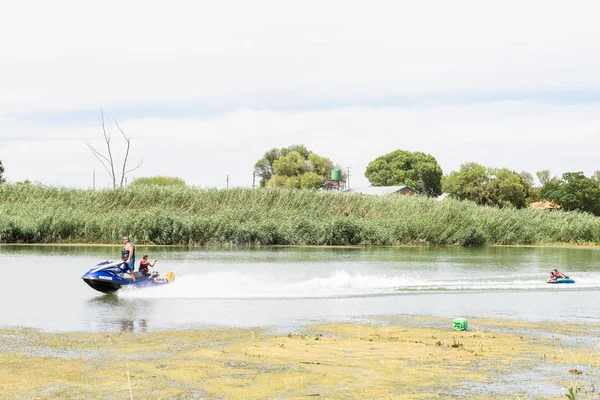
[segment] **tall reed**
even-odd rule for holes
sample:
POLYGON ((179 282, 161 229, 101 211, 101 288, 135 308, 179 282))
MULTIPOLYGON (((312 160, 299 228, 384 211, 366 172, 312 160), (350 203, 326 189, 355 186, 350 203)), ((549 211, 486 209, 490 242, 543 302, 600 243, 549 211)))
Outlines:
POLYGON ((398 196, 376 197, 354 194, 276 189, 237 189, 223 190, 182 187, 141 186, 115 190, 83 190, 26 185, 0 185, 0 243, 119 243, 122 236, 128 234, 138 243, 203 245, 225 243, 237 244, 376 245, 420 244, 429 245, 537 244, 552 243, 600 243, 600 219, 586 213, 549 211, 529 209, 498 209, 447 199, 442 201, 423 197, 398 196))

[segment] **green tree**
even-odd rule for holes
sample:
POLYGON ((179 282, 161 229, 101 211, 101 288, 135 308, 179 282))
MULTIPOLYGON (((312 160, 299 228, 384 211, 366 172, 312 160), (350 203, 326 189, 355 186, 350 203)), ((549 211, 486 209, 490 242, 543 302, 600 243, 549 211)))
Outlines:
POLYGON ((319 189, 322 185, 324 180, 323 176, 320 175, 314 172, 306 172, 300 176, 300 187, 303 189, 319 189))
POLYGON ((304 159, 308 159, 309 155, 310 155, 311 151, 307 149, 304 145, 297 144, 295 145, 291 145, 286 148, 281 149, 281 155, 288 155, 288 153, 294 152, 299 153, 302 157, 304 159))
POLYGON ((508 169, 504 168, 499 169, 493 168, 488 168, 473 162, 461 164, 459 171, 453 172, 443 179, 443 190, 453 198, 461 200, 470 200, 480 205, 485 205, 501 207, 513 206, 519 208, 526 207, 528 200, 528 189, 530 186, 529 182, 533 182, 533 177, 528 174, 518 174, 508 169))
POLYGON ((186 182, 182 179, 177 177, 159 176, 152 177, 146 177, 136 178, 131 184, 131 186, 151 185, 164 186, 185 186, 186 182))
POLYGON ((286 187, 287 177, 278 175, 273 175, 269 181, 267 181, 265 185, 266 187, 275 188, 281 188, 286 187))
POLYGON ((299 189, 301 184, 300 177, 298 176, 289 176, 288 178, 287 176, 285 183, 285 187, 288 188, 299 189))
POLYGON ((549 170, 543 170, 536 173, 538 179, 543 188, 552 178, 549 170))
POLYGON ((260 187, 282 187, 312 189, 317 189, 322 186, 325 179, 330 179, 331 173, 336 166, 329 158, 320 156, 312 152, 303 145, 293 145, 280 149, 274 148, 266 152, 262 158, 256 162, 254 169, 254 173, 261 178, 260 187))
POLYGON ((277 160, 273 161, 273 168, 274 174, 284 176, 291 177, 296 176, 302 173, 304 169, 305 160, 300 153, 294 151, 287 154, 288 155, 283 155, 277 160))
POLYGON ((442 187, 444 193, 448 193, 451 197, 460 200, 470 200, 480 204, 485 196, 485 188, 489 180, 487 169, 483 166, 474 162, 470 162, 461 165, 459 171, 452 172, 449 176, 444 177, 442 187))
POLYGON ((5 170, 1 160, 0 161, 0 183, 5 183, 6 181, 5 177, 4 179, 4 174, 5 170))
POLYGON ((528 172, 526 171, 520 171, 522 172, 516 174, 521 178, 521 179, 523 183, 524 184, 529 187, 533 187, 535 183, 534 177, 528 172))
POLYGON ((492 176, 487 185, 487 193, 486 204, 494 206, 503 207, 513 206, 517 208, 522 208, 526 206, 527 186, 520 175, 506 168, 501 169, 490 169, 490 175, 492 176))
POLYGON ((255 167, 254 173, 261 178, 261 186, 265 186, 266 182, 270 180, 273 175, 273 165, 274 161, 278 159, 281 155, 281 151, 277 148, 273 148, 265 153, 265 155, 255 164, 254 169, 255 167))
POLYGON ((577 210, 591 213, 596 216, 600 216, 600 182, 593 178, 586 178, 583 172, 568 172, 563 174, 562 179, 551 180, 541 189, 541 198, 560 204, 562 209, 568 211, 573 211, 577 210))
POLYGON ((525 188, 526 198, 526 203, 528 204, 534 202, 539 201, 540 197, 540 187, 536 187, 534 177, 529 173, 525 171, 521 171, 523 172, 518 173, 519 177, 520 177, 525 188))
POLYGON ((431 155, 420 152, 411 152, 400 150, 386 154, 377 158, 368 164, 365 174, 372 186, 392 186, 405 185, 410 186, 421 192, 429 196, 439 196, 442 192, 441 182, 443 173, 436 159, 431 155))
POLYGON ((330 177, 331 173, 334 168, 333 162, 329 158, 320 156, 314 153, 310 153, 308 157, 308 165, 306 168, 307 172, 313 172, 323 177, 330 177))

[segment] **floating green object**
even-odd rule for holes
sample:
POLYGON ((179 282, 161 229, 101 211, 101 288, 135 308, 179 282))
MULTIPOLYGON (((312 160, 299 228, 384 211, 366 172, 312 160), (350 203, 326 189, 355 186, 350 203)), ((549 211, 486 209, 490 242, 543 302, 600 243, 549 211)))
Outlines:
POLYGON ((456 331, 466 331, 468 327, 467 319, 462 318, 458 318, 453 321, 453 329, 456 331))

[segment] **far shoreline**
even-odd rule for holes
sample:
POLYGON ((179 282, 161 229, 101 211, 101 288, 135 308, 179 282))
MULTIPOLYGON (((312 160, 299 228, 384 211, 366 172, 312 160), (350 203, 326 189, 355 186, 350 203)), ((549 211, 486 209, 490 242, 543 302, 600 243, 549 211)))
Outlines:
MULTIPOLYGON (((300 244, 292 245, 270 245, 254 244, 242 245, 223 243, 225 244, 209 244, 205 245, 183 244, 153 244, 139 243, 135 246, 144 247, 170 247, 193 248, 218 248, 241 249, 268 248, 303 248, 326 249, 358 249, 381 248, 452 248, 479 249, 492 247, 499 248, 580 248, 584 249, 595 248, 600 248, 600 243, 580 243, 576 244, 566 243, 526 244, 492 244, 480 246, 440 245, 416 245, 412 244, 390 245, 375 245, 371 244, 363 245, 304 245, 300 244)), ((5 246, 13 246, 32 247, 36 246, 47 247, 121 247, 121 244, 95 243, 0 243, 0 247, 5 246)))

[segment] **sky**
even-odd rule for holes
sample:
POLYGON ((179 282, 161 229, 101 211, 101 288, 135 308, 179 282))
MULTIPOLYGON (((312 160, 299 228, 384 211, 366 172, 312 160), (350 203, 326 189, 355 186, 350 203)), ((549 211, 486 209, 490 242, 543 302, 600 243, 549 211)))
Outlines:
POLYGON ((130 173, 127 180, 156 175, 178 176, 194 186, 213 187, 252 186, 254 164, 270 148, 300 144, 350 170, 350 186, 368 186, 364 169, 374 158, 398 149, 433 154, 446 175, 468 162, 532 173, 547 169, 554 175, 577 170, 589 174, 600 169, 600 29, 600 3, 593 1, 433 1, 271 0, 239 1, 69 0, 0 2, 0 156, 8 182, 27 180, 52 185, 82 188, 97 187, 109 187, 110 179, 85 142, 102 149, 101 109, 111 136, 117 166, 121 166, 125 143, 114 121, 131 137, 130 167, 143 160, 142 167, 130 173))

